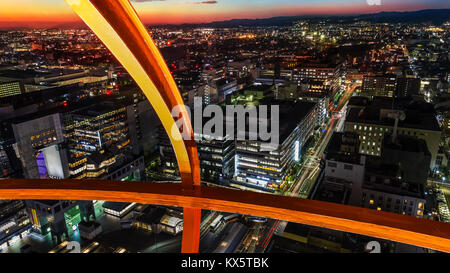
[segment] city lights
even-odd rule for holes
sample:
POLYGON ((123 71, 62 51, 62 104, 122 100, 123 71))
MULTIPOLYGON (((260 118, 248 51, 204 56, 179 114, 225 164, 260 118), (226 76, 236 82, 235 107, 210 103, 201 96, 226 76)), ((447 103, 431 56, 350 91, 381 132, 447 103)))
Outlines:
MULTIPOLYGON (((173 253, 173 256, 151 255, 143 257, 149 265, 162 264, 166 272, 196 271, 290 272, 292 268, 306 268, 314 259, 304 258, 306 252, 320 260, 311 267, 327 271, 324 266, 359 268, 342 255, 337 263, 321 253, 450 253, 450 107, 450 4, 443 0, 340 1, 336 0, 298 1, 230 1, 44 0, 3 2, 0 22, 0 253, 79 253, 84 257, 97 253, 110 253, 117 264, 140 264, 120 261, 134 257, 124 253, 173 253), (227 253, 218 256, 207 253, 227 253)), ((383 266, 387 255, 367 255, 359 259, 368 267, 383 266)), ((408 263, 395 256, 403 271, 408 263)), ((68 255, 80 266, 81 256, 68 255)))

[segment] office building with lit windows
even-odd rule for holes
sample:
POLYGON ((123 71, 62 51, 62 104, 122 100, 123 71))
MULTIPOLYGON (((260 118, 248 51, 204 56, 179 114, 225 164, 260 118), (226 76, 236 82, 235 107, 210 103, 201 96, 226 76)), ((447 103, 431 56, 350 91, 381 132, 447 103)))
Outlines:
POLYGON ((396 89, 396 83, 397 79, 396 75, 367 75, 363 77, 361 92, 362 96, 380 96, 393 97, 395 93, 396 89))
MULTIPOLYGON (((47 111, 40 112, 19 117, 11 120, 16 142, 14 146, 20 159, 25 177, 30 178, 51 178, 60 179, 72 177, 78 179, 84 178, 134 179, 138 179, 143 170, 143 158, 131 146, 131 137, 128 131, 128 123, 127 106, 113 106, 107 102, 84 105, 80 110, 73 111, 70 106, 60 108, 60 113, 46 115, 47 111)), ((134 139, 137 134, 135 129, 134 139)))
POLYGON ((396 91, 395 95, 398 97, 406 97, 411 96, 418 95, 420 91, 421 79, 419 78, 410 77, 406 76, 407 77, 397 77, 396 87, 396 91))
POLYGON ((361 199, 360 203, 349 204, 352 205, 359 205, 362 207, 379 210, 419 217, 423 217, 425 205, 425 199, 423 194, 424 190, 422 184, 412 183, 400 177, 402 172, 398 166, 394 164, 388 164, 375 160, 368 163, 366 170, 365 178, 361 187, 361 199))
POLYGON ((286 175, 287 171, 292 167, 294 163, 299 161, 302 148, 308 139, 313 134, 317 121, 317 114, 315 110, 315 103, 307 102, 299 102, 295 103, 282 101, 271 104, 279 104, 280 116, 279 143, 273 146, 267 141, 257 140, 235 140, 236 146, 235 166, 234 181, 245 185, 254 186, 261 188, 274 188, 281 184, 286 175))
POLYGON ((329 106, 330 100, 329 96, 325 93, 318 93, 302 92, 298 94, 298 99, 301 101, 312 102, 316 104, 315 109, 316 107, 317 117, 317 125, 319 126, 323 124, 329 116, 328 108, 329 106))
MULTIPOLYGON (((425 201, 423 194, 424 181, 410 179, 414 173, 413 169, 398 162, 390 162, 388 157, 382 158, 358 153, 359 140, 357 134, 350 132, 334 133, 324 153, 324 166, 312 198, 318 200, 346 204, 419 217, 423 216, 425 201)), ((419 139, 415 146, 424 144, 419 139)), ((401 147, 398 153, 403 153, 401 147)), ((407 151, 405 155, 412 156, 407 151)), ((410 138, 409 142, 416 141, 410 138)), ((399 143, 405 143, 402 139, 399 143)), ((419 149, 417 153, 423 153, 419 149)))
POLYGON ((234 166, 235 144, 233 139, 228 135, 218 138, 203 134, 202 134, 197 137, 202 138, 197 143, 197 147, 198 151, 202 177, 208 181, 216 181, 223 177, 232 177, 234 170, 234 166))
MULTIPOLYGON (((133 156, 127 120, 127 107, 117 107, 106 103, 104 104, 97 104, 68 114, 66 118, 69 124, 65 128, 70 154, 69 160, 70 176, 77 179, 86 178, 101 178, 107 176, 111 171, 122 167, 126 164, 134 159, 133 156)), ((123 179, 126 175, 121 175, 118 179, 123 179)), ((139 167, 134 170, 139 172, 139 167)), ((135 175, 132 171, 128 174, 135 175)), ((139 161, 134 165, 139 165, 139 161)))
POLYGON ((337 63, 337 64, 329 62, 308 62, 301 64, 297 67, 293 69, 292 76, 293 74, 292 80, 300 86, 307 80, 311 81, 311 82, 314 87, 312 90, 323 89, 330 89, 332 95, 339 90, 341 82, 341 75, 342 71, 341 64, 337 63))
POLYGON ((428 149, 431 154, 430 169, 435 168, 442 133, 439 125, 435 117, 434 109, 429 104, 413 102, 409 99, 393 101, 389 98, 376 97, 360 108, 353 107, 348 110, 344 126, 344 131, 355 132, 360 136, 360 153, 370 155, 381 156, 382 141, 385 134, 392 134, 396 130, 396 134, 416 137, 425 141, 428 149), (394 126, 397 121, 397 127, 394 126), (411 102, 410 106, 407 105, 411 102))
MULTIPOLYGON (((297 100, 316 103, 317 121, 318 126, 322 125, 325 120, 329 115, 328 111, 330 99, 330 94, 331 90, 321 82, 306 80, 299 86, 293 82, 288 82, 281 84, 276 84, 276 86, 272 86, 271 88, 273 92, 273 97, 278 100, 289 100, 293 101, 297 100)), ((241 101, 249 100, 247 97, 242 97, 241 101)), ((260 94, 264 97, 269 97, 269 94, 260 94)), ((251 94, 253 97, 258 98, 256 94, 255 95, 251 94)), ((260 86, 264 88, 264 85, 260 86)))
POLYGON ((30 220, 27 215, 25 209, 23 200, 0 200, 0 251, 5 248, 13 245, 21 239, 27 236, 31 228, 30 220))
POLYGON ((419 93, 421 80, 419 78, 407 77, 400 77, 396 75, 392 74, 383 74, 381 75, 365 75, 362 81, 361 94, 364 96, 376 96, 397 97, 395 98, 406 97, 416 95, 419 93))
MULTIPOLYGON (((212 136, 205 133, 195 133, 200 166, 201 178, 209 182, 216 182, 222 178, 229 178, 233 176, 234 170, 235 142, 233 138, 226 134, 222 136, 212 136)), ((174 175, 179 175, 176 158, 166 133, 161 125, 159 139, 159 144, 162 166, 162 171, 167 174, 174 175)))
POLYGON ((325 85, 323 81, 308 79, 306 79, 301 81, 299 85, 300 87, 301 92, 308 93, 321 93, 326 94, 328 95, 332 93, 331 91, 331 87, 329 85, 325 85))
POLYGON ((66 127, 67 136, 73 138, 75 142, 80 139, 79 150, 91 151, 100 149, 109 142, 101 140, 107 138, 111 142, 114 140, 124 140, 121 134, 126 135, 127 131, 120 125, 124 123, 126 115, 126 109, 113 107, 107 104, 100 104, 87 107, 70 113, 70 116, 66 117, 71 119, 71 125, 67 126, 66 127))

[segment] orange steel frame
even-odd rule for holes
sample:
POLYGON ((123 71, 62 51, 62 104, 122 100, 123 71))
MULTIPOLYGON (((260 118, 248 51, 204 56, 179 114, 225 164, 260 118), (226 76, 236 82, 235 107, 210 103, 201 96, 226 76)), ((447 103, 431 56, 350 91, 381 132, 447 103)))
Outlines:
MULTIPOLYGON (((447 252, 450 252, 450 224, 404 215, 345 205, 285 196, 252 192, 216 187, 194 186, 192 191, 185 191, 182 185, 174 183, 162 183, 96 180, 69 180, 33 179, 4 180, 0 185, 0 199, 39 199, 100 200, 145 203, 195 208, 188 212, 188 217, 192 217, 193 212, 205 209, 267 217, 289 221, 375 237, 447 252)), ((197 234, 193 239, 197 242, 199 238, 197 234)))
POLYGON ((197 253, 199 244, 201 209, 224 211, 268 217, 361 234, 415 245, 447 252, 450 252, 450 224, 430 221, 413 217, 330 203, 266 194, 211 187, 201 187, 198 155, 191 124, 180 95, 168 68, 153 41, 128 0, 65 0, 94 32, 127 70, 142 90, 160 118, 165 129, 168 134, 175 152, 183 184, 157 184, 146 182, 130 182, 91 180, 5 180, 0 183, 0 199, 50 199, 123 201, 158 204, 184 207, 182 249, 183 253, 197 253), (176 106, 182 106, 179 118, 182 122, 182 128, 191 136, 191 140, 185 140, 181 137, 182 133, 175 125, 176 120, 171 116, 171 110, 176 106))
MULTIPOLYGON (((192 126, 176 84, 161 54, 132 6, 128 0, 65 0, 72 8, 94 32, 117 59, 127 70, 142 90, 158 115, 170 139, 176 155, 183 186, 186 191, 192 190, 192 186, 200 186, 200 169, 196 144, 193 138, 192 126), (171 110, 177 107, 181 107, 177 119, 172 118, 171 110), (185 132, 181 132, 175 122, 179 123, 185 132), (182 134, 189 135, 190 139, 183 138, 182 134)), ((198 252, 198 243, 201 215, 201 210, 185 207, 184 212, 182 252, 198 252)))

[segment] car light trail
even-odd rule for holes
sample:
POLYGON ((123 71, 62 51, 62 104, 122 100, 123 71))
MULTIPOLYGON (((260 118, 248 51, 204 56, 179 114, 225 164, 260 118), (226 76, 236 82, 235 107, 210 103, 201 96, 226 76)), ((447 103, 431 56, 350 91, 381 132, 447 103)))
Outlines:
POLYGON ((280 221, 281 220, 276 220, 274 223, 274 224, 268 234, 263 243, 263 248, 265 249, 271 238, 278 225, 280 221))

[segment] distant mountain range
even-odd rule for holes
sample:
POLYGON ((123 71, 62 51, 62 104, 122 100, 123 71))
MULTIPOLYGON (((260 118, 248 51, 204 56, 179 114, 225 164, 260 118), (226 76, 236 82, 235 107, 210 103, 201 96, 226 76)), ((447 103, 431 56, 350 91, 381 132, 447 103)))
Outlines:
MULTIPOLYGON (((350 23, 356 21, 366 21, 376 23, 425 23, 431 25, 440 25, 445 22, 450 20, 450 9, 430 9, 424 10, 405 12, 383 12, 372 14, 348 15, 310 15, 288 16, 282 16, 259 19, 235 19, 224 21, 216 21, 208 23, 168 25, 166 24, 158 26, 177 27, 201 27, 224 28, 237 27, 241 26, 246 27, 262 26, 266 27, 271 26, 288 26, 297 21, 302 20, 309 20, 315 22, 326 20, 332 23, 350 23)), ((84 29, 88 28, 82 21, 69 23, 57 24, 49 22, 46 28, 70 29, 71 28, 84 29)), ((17 26, 11 24, 3 29, 21 29, 34 28, 35 24, 31 23, 27 25, 17 26)))
POLYGON ((290 25, 294 22, 301 20, 320 21, 326 20, 333 23, 348 23, 361 20, 376 23, 425 23, 433 25, 440 25, 445 22, 450 20, 450 9, 430 9, 428 10, 424 10, 405 12, 383 12, 372 14, 350 15, 310 15, 288 16, 283 16, 260 19, 235 19, 224 21, 217 21, 201 24, 183 24, 180 26, 226 27, 235 27, 242 26, 246 27, 259 26, 286 26, 290 25))

